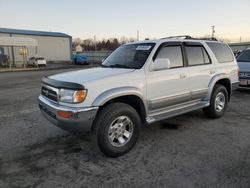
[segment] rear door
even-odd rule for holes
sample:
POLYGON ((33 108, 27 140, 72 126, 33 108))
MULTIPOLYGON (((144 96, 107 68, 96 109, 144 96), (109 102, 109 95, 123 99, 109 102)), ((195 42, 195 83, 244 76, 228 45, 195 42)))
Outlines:
POLYGON ((208 88, 210 80, 211 80, 215 73, 214 67, 208 54, 206 50, 202 44, 198 42, 185 42, 184 44, 186 53, 187 63, 190 79, 190 84, 191 98, 192 100, 196 100, 205 98, 208 91, 208 88))

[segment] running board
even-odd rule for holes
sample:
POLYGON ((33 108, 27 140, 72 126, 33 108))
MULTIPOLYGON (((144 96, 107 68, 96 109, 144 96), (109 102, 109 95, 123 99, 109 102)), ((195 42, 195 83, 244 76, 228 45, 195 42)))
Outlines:
POLYGON ((169 118, 186 113, 199 109, 206 107, 210 105, 209 101, 202 101, 198 100, 200 101, 193 101, 181 104, 182 105, 177 105, 157 110, 152 111, 146 119, 147 123, 149 124, 165 119, 169 118))

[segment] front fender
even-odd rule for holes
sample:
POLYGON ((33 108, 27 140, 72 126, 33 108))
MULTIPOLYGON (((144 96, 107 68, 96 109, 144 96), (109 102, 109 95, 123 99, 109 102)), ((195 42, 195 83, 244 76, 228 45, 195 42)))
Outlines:
POLYGON ((124 96, 133 95, 138 96, 143 102, 146 110, 146 100, 145 102, 143 94, 138 88, 134 87, 128 86, 126 87, 121 87, 108 90, 102 93, 93 101, 92 106, 101 106, 105 104, 107 102, 113 99, 124 96))

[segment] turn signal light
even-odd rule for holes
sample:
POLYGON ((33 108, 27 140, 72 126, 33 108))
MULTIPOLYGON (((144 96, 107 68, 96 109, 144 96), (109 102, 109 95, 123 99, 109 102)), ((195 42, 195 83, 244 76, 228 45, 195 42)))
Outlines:
POLYGON ((72 113, 71 112, 63 111, 58 111, 57 115, 58 113, 58 117, 59 116, 63 118, 68 119, 71 117, 72 117, 72 113))
POLYGON ((86 97, 87 93, 86 90, 78 90, 80 91, 75 91, 74 96, 74 103, 80 103, 84 101, 86 97))

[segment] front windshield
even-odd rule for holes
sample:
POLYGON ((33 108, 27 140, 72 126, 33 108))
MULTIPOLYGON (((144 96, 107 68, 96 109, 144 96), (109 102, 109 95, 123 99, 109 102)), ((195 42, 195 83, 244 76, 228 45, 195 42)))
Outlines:
POLYGON ((134 44, 124 45, 120 47, 111 54, 102 64, 104 67, 121 68, 136 69, 140 69, 144 64, 152 50, 155 45, 155 43, 136 43, 138 44, 134 44))
POLYGON ((238 56, 237 61, 240 62, 250 62, 250 50, 246 50, 244 51, 238 56))

